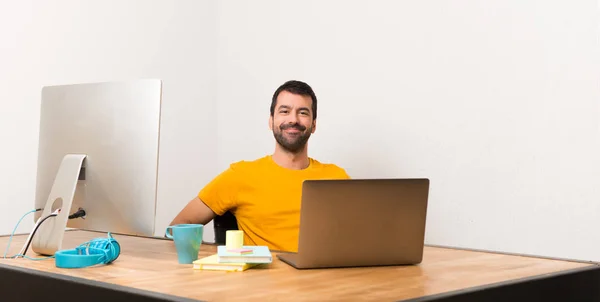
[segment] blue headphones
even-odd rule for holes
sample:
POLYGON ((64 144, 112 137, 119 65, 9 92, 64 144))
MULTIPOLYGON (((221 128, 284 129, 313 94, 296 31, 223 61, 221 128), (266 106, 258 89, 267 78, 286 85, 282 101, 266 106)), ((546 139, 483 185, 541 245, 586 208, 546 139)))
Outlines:
POLYGON ((74 249, 56 251, 55 256, 55 261, 56 267, 63 268, 82 268, 102 264, 109 264, 116 260, 120 254, 120 244, 108 233, 108 238, 97 238, 84 243, 78 246, 74 249))

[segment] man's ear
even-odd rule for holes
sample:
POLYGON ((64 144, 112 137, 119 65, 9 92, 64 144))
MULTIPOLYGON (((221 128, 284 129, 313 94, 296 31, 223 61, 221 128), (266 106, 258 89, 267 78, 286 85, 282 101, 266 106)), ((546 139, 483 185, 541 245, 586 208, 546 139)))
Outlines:
POLYGON ((316 129, 316 120, 313 120, 312 125, 312 129, 311 133, 315 133, 316 129))
POLYGON ((271 116, 269 116, 268 125, 270 130, 272 131, 274 129, 272 128, 273 122, 273 117, 271 116))

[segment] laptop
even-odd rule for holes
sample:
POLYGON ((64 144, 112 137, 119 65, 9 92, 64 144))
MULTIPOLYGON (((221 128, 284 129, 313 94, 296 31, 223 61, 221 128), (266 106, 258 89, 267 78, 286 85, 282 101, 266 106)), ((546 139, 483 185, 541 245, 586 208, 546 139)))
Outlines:
POLYGON ((342 180, 307 180, 303 182, 302 191, 298 253, 277 253, 277 258, 297 269, 356 267, 373 266, 414 265, 422 262, 429 190, 429 179, 346 179, 342 180))

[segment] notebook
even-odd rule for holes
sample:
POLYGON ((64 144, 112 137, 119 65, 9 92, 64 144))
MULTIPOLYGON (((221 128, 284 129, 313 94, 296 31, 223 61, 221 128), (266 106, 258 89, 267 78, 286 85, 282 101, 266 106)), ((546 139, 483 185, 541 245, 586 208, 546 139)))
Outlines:
POLYGON ((267 246, 243 246, 242 249, 248 249, 252 250, 251 252, 240 254, 240 252, 231 252, 227 250, 226 246, 222 245, 223 246, 218 246, 218 252, 217 250, 218 260, 221 263, 250 263, 254 264, 271 263, 272 261, 272 256, 270 251, 267 246))
POLYGON ((237 263, 233 262, 229 263, 220 263, 219 259, 217 254, 213 254, 213 255, 196 260, 193 263, 193 269, 200 270, 208 270, 231 271, 236 271, 240 272, 248 269, 259 264, 243 263, 237 263))

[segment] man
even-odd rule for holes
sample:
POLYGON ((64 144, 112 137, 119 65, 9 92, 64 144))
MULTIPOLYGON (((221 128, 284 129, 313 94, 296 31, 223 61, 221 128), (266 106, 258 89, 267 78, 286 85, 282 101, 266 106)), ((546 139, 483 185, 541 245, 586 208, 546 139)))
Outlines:
POLYGON ((308 156, 307 142, 316 129, 317 107, 317 99, 311 87, 304 82, 296 81, 288 81, 278 88, 273 95, 270 109, 269 126, 276 140, 276 145, 273 154, 251 161, 241 161, 231 164, 229 168, 215 178, 199 192, 198 196, 189 202, 170 224, 195 223, 206 224, 217 215, 222 215, 228 211, 235 215, 240 230, 244 231, 244 245, 265 245, 274 250, 297 252, 300 212, 302 181, 310 179, 345 179, 349 178, 344 169, 332 164, 322 163, 308 156))

